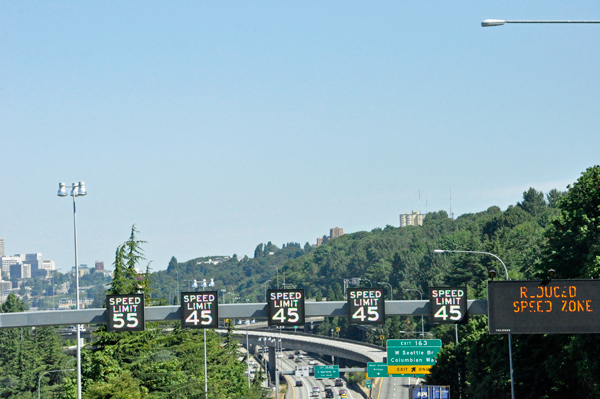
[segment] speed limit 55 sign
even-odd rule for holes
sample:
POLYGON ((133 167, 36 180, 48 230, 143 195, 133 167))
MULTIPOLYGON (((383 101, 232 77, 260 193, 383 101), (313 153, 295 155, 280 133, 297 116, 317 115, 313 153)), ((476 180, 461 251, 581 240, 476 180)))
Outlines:
POLYGON ((303 289, 282 289, 280 290, 267 290, 268 304, 268 326, 300 326, 305 324, 305 295, 303 289))
POLYGON ((430 304, 431 314, 430 313, 432 323, 451 323, 453 324, 460 323, 466 320, 467 310, 467 287, 431 287, 429 291, 430 304))
POLYGON ((131 294, 129 295, 107 295, 106 299, 107 303, 107 317, 108 315, 107 328, 107 332, 140 331, 144 331, 145 327, 144 308, 144 294, 131 294))
POLYGON ((352 288, 347 290, 348 302, 348 319, 350 324, 381 324, 385 323, 385 305, 383 288, 352 288))
POLYGON ((218 328, 218 291, 204 291, 202 292, 182 292, 181 294, 182 328, 218 328))

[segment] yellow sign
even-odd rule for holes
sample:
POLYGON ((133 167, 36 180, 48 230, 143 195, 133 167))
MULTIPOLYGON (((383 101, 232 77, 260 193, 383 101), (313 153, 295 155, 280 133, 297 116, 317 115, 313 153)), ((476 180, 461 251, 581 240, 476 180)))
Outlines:
POLYGON ((336 327, 336 331, 339 332, 340 332, 341 328, 340 327, 336 327))
POLYGON ((384 335, 380 335, 380 340, 382 340, 382 342, 385 338, 385 336, 384 335))
POLYGON ((388 374, 430 374, 430 371, 433 366, 429 365, 428 366, 418 365, 413 365, 391 366, 388 365, 387 370, 388 374))

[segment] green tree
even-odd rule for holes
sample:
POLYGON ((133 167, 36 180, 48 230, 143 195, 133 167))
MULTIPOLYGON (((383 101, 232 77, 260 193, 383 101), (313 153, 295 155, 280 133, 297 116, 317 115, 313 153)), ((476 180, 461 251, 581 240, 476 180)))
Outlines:
MULTIPOLYGON (((573 185, 568 187, 568 192, 559 203, 560 215, 552 224, 547 235, 547 244, 545 250, 544 268, 552 268, 556 270, 560 277, 569 279, 576 278, 598 278, 600 274, 600 166, 595 166, 587 169, 573 185)), ((540 272, 545 273, 547 269, 540 272)))

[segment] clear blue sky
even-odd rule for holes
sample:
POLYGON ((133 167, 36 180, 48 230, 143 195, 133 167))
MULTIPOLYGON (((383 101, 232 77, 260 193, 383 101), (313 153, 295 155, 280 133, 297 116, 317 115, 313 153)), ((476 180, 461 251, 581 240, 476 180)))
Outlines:
POLYGON ((70 198, 57 198, 58 182, 86 181, 89 196, 77 199, 80 262, 89 264, 102 259, 110 269, 116 247, 128 237, 131 225, 136 223, 153 269, 164 269, 172 255, 183 261, 205 255, 252 254, 257 243, 312 242, 338 225, 348 233, 399 224, 398 215, 418 208, 421 191, 421 210, 448 210, 450 185, 455 215, 515 204, 530 186, 539 190, 564 189, 599 159, 600 25, 511 25, 482 29, 483 19, 600 19, 600 4, 596 1, 454 2, 262 1, 217 2, 199 1, 58 1, 0 2, 0 146, 2 153, 0 212, 0 238, 4 238, 7 254, 41 252, 64 270, 73 265, 73 218, 70 198))

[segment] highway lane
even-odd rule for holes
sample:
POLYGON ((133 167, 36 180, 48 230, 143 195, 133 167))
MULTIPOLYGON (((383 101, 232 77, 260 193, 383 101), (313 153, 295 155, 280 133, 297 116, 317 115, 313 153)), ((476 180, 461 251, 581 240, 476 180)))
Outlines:
MULTIPOLYGON (((325 396, 325 385, 331 385, 336 399, 339 399, 339 389, 346 389, 348 392, 348 398, 353 399, 358 399, 363 396, 353 391, 346 386, 345 381, 343 387, 334 387, 335 379, 317 379, 312 376, 308 377, 299 377, 291 375, 285 377, 288 381, 288 390, 286 394, 286 399, 314 399, 318 398, 323 399, 325 396), (320 390, 318 395, 312 395, 314 387, 319 387, 320 390), (304 384, 300 387, 296 387, 295 384, 299 380, 304 384)), ((304 352, 300 351, 303 357, 302 362, 296 362, 295 359, 298 356, 293 353, 296 351, 284 351, 284 357, 281 361, 281 366, 283 370, 293 370, 298 366, 308 366, 312 367, 322 365, 323 363, 313 358, 304 352), (288 358, 290 354, 294 354, 294 359, 288 358), (317 364, 309 364, 312 360, 317 364)))
POLYGON ((380 384, 378 392, 374 392, 373 399, 409 399, 409 393, 408 389, 409 385, 409 378, 387 377, 382 379, 382 383, 380 384))

